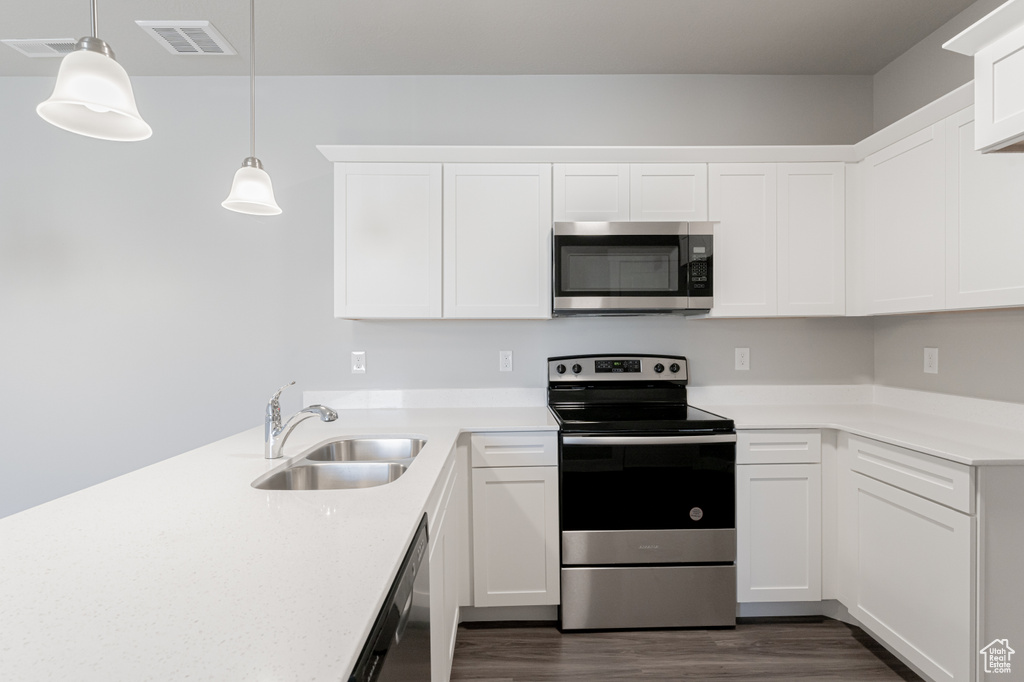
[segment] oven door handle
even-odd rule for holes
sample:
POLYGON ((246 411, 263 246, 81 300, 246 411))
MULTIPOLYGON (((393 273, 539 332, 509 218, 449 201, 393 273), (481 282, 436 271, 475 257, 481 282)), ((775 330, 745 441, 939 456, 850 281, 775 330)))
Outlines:
POLYGON ((564 436, 562 442, 566 445, 659 445, 729 443, 737 441, 737 436, 733 434, 716 434, 712 435, 674 436, 564 436))

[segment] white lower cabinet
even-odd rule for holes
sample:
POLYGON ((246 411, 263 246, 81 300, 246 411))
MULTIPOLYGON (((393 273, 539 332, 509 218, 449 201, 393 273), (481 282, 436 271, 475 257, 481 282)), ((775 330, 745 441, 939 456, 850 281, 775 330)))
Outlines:
POLYGON ((845 572, 842 599, 854 618, 933 680, 970 681, 976 656, 974 631, 976 521, 954 492, 965 479, 969 491, 974 491, 970 468, 925 455, 854 436, 841 436, 848 443, 844 456, 849 458, 842 469, 841 536, 845 572), (930 498, 932 489, 947 500, 945 505, 930 498))
POLYGON ((445 682, 449 680, 459 619, 460 540, 459 507, 456 503, 458 486, 463 485, 453 456, 444 485, 437 494, 438 499, 433 513, 428 520, 429 544, 430 622, 430 653, 432 682, 445 682))
POLYGON ((737 448, 737 599, 739 603, 754 602, 817 601, 821 600, 821 437, 818 431, 808 430, 739 432, 737 448))
POLYGON ((475 607, 556 605, 560 601, 557 441, 556 432, 514 434, 474 434, 472 479, 473 603, 475 607))

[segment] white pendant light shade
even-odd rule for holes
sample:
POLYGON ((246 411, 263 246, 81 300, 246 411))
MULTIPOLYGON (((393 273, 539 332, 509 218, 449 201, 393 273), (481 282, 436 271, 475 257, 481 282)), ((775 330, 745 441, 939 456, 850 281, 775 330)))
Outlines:
POLYGON ((283 213, 275 199, 271 180, 255 153, 255 33, 254 0, 250 0, 250 156, 244 159, 242 167, 236 171, 228 198, 221 203, 224 208, 241 213, 255 215, 277 215, 283 213))
POLYGON ((95 38, 82 38, 74 51, 66 55, 61 63, 54 91, 50 98, 38 105, 36 111, 45 121, 68 131, 99 139, 119 141, 137 141, 149 138, 153 131, 139 114, 129 78, 123 67, 114 60, 106 44, 95 38))
POLYGON ((269 174, 264 171, 259 160, 253 157, 244 160, 244 165, 236 171, 229 195, 221 204, 224 208, 241 213, 256 215, 279 215, 282 211, 275 199, 271 180, 269 174))

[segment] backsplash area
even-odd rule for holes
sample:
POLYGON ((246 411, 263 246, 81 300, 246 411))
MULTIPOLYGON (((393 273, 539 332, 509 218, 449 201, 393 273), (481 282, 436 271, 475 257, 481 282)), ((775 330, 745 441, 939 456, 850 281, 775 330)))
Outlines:
POLYGON ((551 356, 593 353, 645 353, 685 355, 689 360, 691 386, 769 384, 870 384, 873 374, 873 321, 864 318, 696 319, 674 316, 563 318, 541 321, 481 321, 459 320, 419 321, 334 321, 333 337, 341 336, 338 355, 320 374, 325 384, 306 389, 392 389, 510 387, 542 387, 546 385, 546 359, 551 356), (351 351, 366 351, 366 374, 352 374, 347 363, 351 351), (735 370, 735 348, 750 349, 750 370, 735 370), (499 372, 498 354, 502 350, 513 350, 513 372, 499 372))
POLYGON ((1024 309, 1003 309, 878 317, 874 318, 874 383, 879 385, 1024 404, 1024 360, 1020 357, 1024 343, 1024 309), (931 374, 923 372, 923 352, 925 347, 938 349, 938 373, 931 374))

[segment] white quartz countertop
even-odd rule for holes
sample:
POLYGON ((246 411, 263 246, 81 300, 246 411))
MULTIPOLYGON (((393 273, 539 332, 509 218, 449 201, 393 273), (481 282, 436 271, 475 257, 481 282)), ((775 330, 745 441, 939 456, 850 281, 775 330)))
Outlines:
POLYGON ((262 426, 0 520, 0 678, 7 680, 133 680, 346 680, 414 533, 429 496, 460 432, 556 429, 546 407, 501 408, 344 410, 337 422, 325 424, 311 418, 300 425, 285 444, 285 459, 335 437, 397 434, 421 436, 428 441, 408 471, 392 484, 370 489, 323 491, 267 491, 251 488, 250 482, 286 460, 264 460, 262 426))
POLYGON ((740 404, 712 405, 699 404, 701 408, 732 418, 738 429, 823 428, 835 429, 919 451, 962 464, 975 466, 1024 464, 1024 422, 980 423, 976 421, 877 404, 830 404, 744 405, 740 404))

